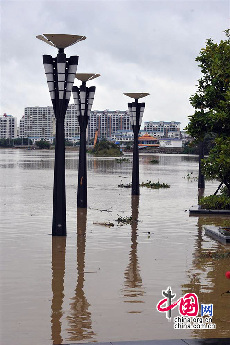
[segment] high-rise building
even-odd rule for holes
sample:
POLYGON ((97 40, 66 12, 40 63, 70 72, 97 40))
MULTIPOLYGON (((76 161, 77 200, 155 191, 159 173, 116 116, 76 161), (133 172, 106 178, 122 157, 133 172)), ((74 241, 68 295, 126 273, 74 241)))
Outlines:
POLYGON ((77 106, 74 104, 70 104, 67 109, 66 115, 65 118, 65 138, 70 141, 77 142, 75 141, 79 141, 80 137, 80 128, 77 116, 77 106))
POLYGON ((24 116, 20 119, 19 126, 19 138, 23 138, 27 137, 25 135, 25 116, 24 116))
MULTIPOLYGON (((34 142, 43 139, 52 142, 55 136, 55 130, 56 128, 55 123, 56 121, 52 106, 42 107, 35 106, 37 107, 27 107, 23 116, 20 121, 20 138, 29 138, 34 142)), ((102 111, 94 110, 96 111, 91 111, 88 124, 88 139, 94 138, 96 130, 98 129, 98 138, 111 138, 112 134, 120 130, 128 131, 131 130, 129 115, 128 111, 112 111, 106 110, 102 111)), ((65 118, 65 139, 75 142, 80 140, 80 128, 77 116, 77 109, 75 104, 70 104, 68 107, 65 118)))
POLYGON ((152 121, 147 121, 149 122, 144 122, 144 130, 148 133, 156 137, 167 138, 180 138, 180 122, 173 121, 169 122, 160 121, 156 122, 152 121))
POLYGON ((3 114, 5 115, 0 115, 0 138, 4 138, 5 139, 9 138, 12 139, 17 138, 17 118, 11 115, 3 114))
POLYGON ((41 107, 35 106, 37 107, 27 107, 25 108, 24 119, 24 121, 22 117, 22 124, 20 121, 20 127, 23 127, 23 121, 24 123, 24 136, 29 138, 34 142, 42 139, 47 140, 52 142, 54 137, 54 125, 53 127, 54 122, 53 120, 54 118, 53 109, 51 106, 45 107, 41 107))
POLYGON ((112 111, 107 110, 101 111, 96 110, 91 112, 88 127, 88 135, 89 139, 90 139, 94 138, 96 130, 98 130, 98 137, 101 138, 111 138, 112 134, 118 131, 119 130, 130 130, 131 128, 130 121, 130 117, 128 111, 118 111, 120 110, 112 111))
MULTIPOLYGON (((20 137, 24 137, 29 138, 34 142, 43 139, 52 142, 55 136, 55 131, 56 127, 55 125, 56 121, 53 110, 52 106, 42 107, 37 107, 29 107, 25 108, 25 112, 23 116, 20 121, 20 137)), ((76 105, 73 104, 68 106, 65 118, 65 139, 76 142, 80 136, 80 128, 78 122, 76 109, 76 105)))

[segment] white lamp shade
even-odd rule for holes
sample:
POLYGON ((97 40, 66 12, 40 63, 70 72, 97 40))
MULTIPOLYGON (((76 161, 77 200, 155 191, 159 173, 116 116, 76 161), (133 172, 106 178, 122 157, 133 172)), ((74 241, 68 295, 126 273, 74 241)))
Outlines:
POLYGON ((59 92, 60 90, 64 90, 64 82, 58 82, 58 88, 59 92))
POLYGON ((52 91, 54 91, 54 82, 47 82, 50 93, 52 91))
POLYGON ((80 92, 80 96, 81 104, 85 104, 86 94, 86 92, 81 90, 80 92))
POLYGON ((46 74, 47 80, 47 82, 54 82, 54 79, 53 74, 49 73, 50 74, 46 74))
POLYGON ((55 91, 50 91, 51 100, 54 100, 55 98, 55 91))
POLYGON ((78 94, 77 93, 73 93, 74 102, 77 106, 78 108, 79 106, 79 101, 78 94))
POLYGON ((74 84, 72 83, 74 83, 75 75, 76 74, 68 74, 67 82, 70 83, 74 84))
POLYGON ((65 74, 60 74, 59 72, 58 77, 58 81, 63 82, 65 81, 65 74))
POLYGON ((53 65, 51 64, 44 64, 45 74, 51 73, 52 75, 53 73, 53 65))
POLYGON ((67 83, 66 90, 66 91, 70 91, 71 93, 72 89, 72 85, 74 84, 70 83, 67 83))
POLYGON ((69 100, 71 96, 71 91, 67 91, 66 89, 66 99, 69 100))
POLYGON ((57 63, 57 69, 58 75, 59 73, 64 74, 65 73, 66 63, 57 63))
POLYGON ((68 73, 74 74, 75 76, 77 69, 77 64, 75 65, 76 64, 72 65, 69 65, 68 73))
POLYGON ((64 97, 64 91, 60 91, 59 89, 59 99, 63 99, 64 97))

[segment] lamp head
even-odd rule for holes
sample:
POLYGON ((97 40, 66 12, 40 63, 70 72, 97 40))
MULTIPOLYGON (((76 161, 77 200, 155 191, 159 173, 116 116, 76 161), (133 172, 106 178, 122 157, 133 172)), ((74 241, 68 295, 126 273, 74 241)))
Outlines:
POLYGON ((65 48, 74 44, 78 42, 86 39, 86 36, 73 35, 65 34, 42 34, 44 35, 39 35, 35 37, 41 40, 50 45, 59 49, 65 49, 65 48))
POLYGON ((141 98, 145 97, 149 95, 149 93, 125 93, 123 94, 131 98, 134 98, 135 100, 141 98))
POLYGON ((77 79, 83 82, 88 82, 86 81, 92 80, 100 76, 100 74, 90 73, 76 73, 76 75, 75 75, 77 79))

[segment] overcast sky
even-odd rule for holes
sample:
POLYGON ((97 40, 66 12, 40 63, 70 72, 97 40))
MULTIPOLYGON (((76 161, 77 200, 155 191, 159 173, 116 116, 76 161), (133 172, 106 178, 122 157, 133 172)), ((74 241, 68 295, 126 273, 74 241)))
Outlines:
POLYGON ((104 1, 97 0, 91 1, 81 1, 77 0, 69 1, 20 1, 1 0, 1 103, 0 114, 6 113, 15 116, 19 119, 23 116, 25 107, 32 106, 47 106, 51 103, 43 67, 42 54, 49 54, 55 57, 58 50, 37 39, 36 35, 46 33, 59 33, 85 35, 87 39, 70 47, 65 50, 67 57, 74 54, 79 56, 78 72, 100 73, 101 77, 92 81, 88 85, 96 85, 96 92, 93 109, 126 110, 129 99, 122 92, 149 92, 151 95, 142 100, 146 103, 143 121, 169 121, 173 120, 181 122, 181 129, 188 123, 188 115, 193 114, 193 109, 190 105, 189 98, 195 91, 197 82, 201 75, 199 68, 195 59, 201 48, 205 46, 206 39, 211 38, 217 42, 226 37, 223 31, 229 27, 230 2, 225 0, 183 1, 147 1, 120 0, 104 1))

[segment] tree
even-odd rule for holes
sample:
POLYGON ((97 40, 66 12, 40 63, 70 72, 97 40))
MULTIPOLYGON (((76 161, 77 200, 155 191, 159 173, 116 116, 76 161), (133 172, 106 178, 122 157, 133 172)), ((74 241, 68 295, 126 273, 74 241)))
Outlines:
POLYGON ((50 142, 43 140, 39 140, 41 141, 36 141, 36 146, 41 149, 49 149, 51 145, 50 142))
POLYGON ((210 39, 207 40, 205 48, 201 49, 200 53, 196 60, 201 68, 202 76, 198 81, 198 85, 197 92, 190 98, 190 102, 195 109, 195 114, 189 117, 190 122, 187 127, 187 132, 197 141, 203 141, 207 133, 215 139, 213 148, 210 150, 209 157, 202 160, 202 170, 206 177, 218 180, 227 187, 228 193, 230 197, 230 160, 229 156, 230 148, 230 30, 225 30, 226 40, 221 40, 219 44, 210 39))
POLYGON ((206 176, 212 179, 216 179, 218 180, 227 187, 227 193, 229 197, 230 195, 230 137, 228 138, 217 138, 215 142, 216 143, 214 148, 210 151, 209 157, 203 160, 203 170, 206 176))
POLYGON ((205 48, 201 49, 200 54, 196 59, 203 75, 198 81, 198 88, 196 93, 190 97, 190 102, 195 109, 195 114, 189 117, 190 121, 187 127, 187 132, 193 137, 198 140, 202 139, 207 132, 212 132, 222 136, 230 136, 230 30, 226 30, 226 40, 221 40, 219 44, 214 42, 210 39, 207 40, 205 48))
POLYGON ((120 151, 120 146, 114 143, 103 138, 101 141, 97 142, 95 146, 90 152, 97 156, 121 156, 122 154, 121 149, 120 151))
POLYGON ((4 148, 11 147, 13 146, 11 140, 12 139, 6 138, 8 139, 2 138, 0 140, 0 147, 6 147, 4 148))

